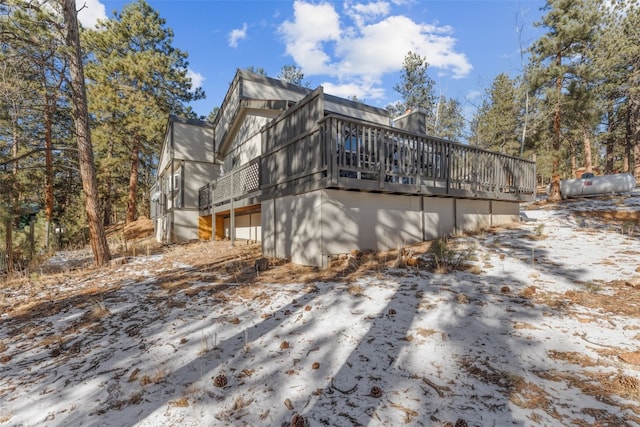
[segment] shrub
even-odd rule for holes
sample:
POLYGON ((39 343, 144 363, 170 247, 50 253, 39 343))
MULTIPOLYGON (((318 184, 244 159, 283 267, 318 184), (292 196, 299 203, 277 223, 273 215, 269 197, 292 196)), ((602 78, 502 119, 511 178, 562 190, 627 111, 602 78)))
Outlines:
POLYGON ((432 259, 432 266, 435 272, 442 273, 446 273, 463 268, 465 263, 471 259, 474 255, 475 249, 475 245, 471 245, 464 248, 454 248, 448 238, 440 238, 433 241, 429 252, 432 259))

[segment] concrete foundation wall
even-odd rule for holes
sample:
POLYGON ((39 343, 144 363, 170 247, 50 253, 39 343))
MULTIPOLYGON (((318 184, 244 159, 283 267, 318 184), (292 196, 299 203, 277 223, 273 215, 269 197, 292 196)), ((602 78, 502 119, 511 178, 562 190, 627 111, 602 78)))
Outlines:
POLYGON ((464 231, 471 231, 496 225, 518 221, 519 207, 518 202, 508 202, 400 195, 332 190, 320 190, 309 193, 262 201, 262 214, 263 252, 265 256, 291 259, 295 263, 325 267, 329 256, 357 250, 388 250, 464 231))
POLYGON ((323 265, 322 256, 322 243, 320 226, 321 222, 321 196, 320 191, 262 201, 262 224, 263 238, 262 245, 264 255, 280 258, 286 258, 297 264, 310 265, 323 265))
POLYGON ((492 225, 494 226, 511 223, 518 222, 520 218, 520 213, 519 204, 510 202, 498 201, 491 201, 492 215, 492 225))
POLYGON ((423 209, 424 227, 423 240, 431 240, 440 237, 453 234, 455 231, 456 222, 455 217, 455 205, 456 199, 450 198, 424 197, 423 200, 424 211, 423 209))
POLYGON ((421 196, 406 196, 360 192, 351 192, 336 190, 325 190, 320 192, 322 196, 322 219, 321 226, 324 245, 322 252, 326 255, 345 253, 354 250, 389 250, 418 242, 423 240, 421 213, 421 196))
POLYGON ((271 257, 276 257, 276 250, 275 243, 276 245, 275 224, 275 215, 274 211, 275 207, 275 199, 267 199, 262 201, 261 206, 261 217, 262 239, 262 251, 264 256, 271 257))
POLYGON ((465 232, 491 227, 491 201, 487 200, 455 199, 454 198, 456 206, 455 219, 456 217, 456 232, 465 232))

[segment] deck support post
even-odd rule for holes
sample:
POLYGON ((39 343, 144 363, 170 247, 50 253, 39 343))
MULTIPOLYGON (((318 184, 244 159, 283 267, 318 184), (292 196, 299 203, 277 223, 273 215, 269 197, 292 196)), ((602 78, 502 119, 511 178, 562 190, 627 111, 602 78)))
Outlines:
POLYGON ((235 170, 232 174, 230 181, 230 196, 231 194, 230 201, 230 239, 232 248, 235 244, 235 220, 234 199, 235 195, 234 190, 234 178, 235 170))

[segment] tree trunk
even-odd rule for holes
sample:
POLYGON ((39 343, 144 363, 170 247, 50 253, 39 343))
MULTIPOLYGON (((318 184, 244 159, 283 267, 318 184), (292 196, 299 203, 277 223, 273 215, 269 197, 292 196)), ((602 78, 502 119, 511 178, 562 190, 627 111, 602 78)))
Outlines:
MULTIPOLYGON (((553 150, 552 175, 552 180, 547 200, 551 202, 556 202, 561 200, 560 187, 560 177, 559 173, 560 159, 561 126, 561 106, 562 84, 562 77, 558 76, 556 79, 556 96, 557 96, 554 114, 553 125, 553 150)), ((562 54, 559 52, 556 56, 556 62, 558 67, 560 67, 562 58, 562 54)))
POLYGON ((48 251, 50 244, 50 233, 53 220, 54 199, 53 182, 53 157, 52 150, 53 146, 52 141, 52 124, 54 112, 54 108, 53 101, 50 96, 45 96, 45 154, 45 246, 48 251))
POLYGON ((584 157, 585 155, 584 161, 585 173, 592 173, 593 171, 592 157, 591 146, 591 142, 590 135, 588 129, 583 128, 583 135, 584 157))
POLYGON ((113 194, 112 196, 113 186, 113 175, 111 169, 113 154, 114 145, 111 139, 108 144, 107 157, 108 165, 106 173, 105 182, 103 204, 103 223, 105 227, 111 225, 113 220, 112 215, 112 202, 113 194))
POLYGON ((13 144, 11 148, 12 158, 14 159, 9 182, 9 191, 7 195, 7 204, 8 210, 5 225, 5 234, 6 268, 8 273, 14 272, 15 266, 14 267, 13 234, 14 222, 19 199, 17 186, 18 164, 18 141, 17 118, 17 106, 14 105, 12 119, 12 134, 13 144))
POLYGON ((640 178, 640 93, 635 92, 630 95, 629 106, 630 109, 628 126, 631 145, 633 146, 633 158, 632 162, 633 166, 633 174, 637 182, 640 178))
POLYGON ((94 263, 99 266, 108 263, 110 259, 109 249, 103 224, 99 215, 97 183, 89 123, 88 111, 81 52, 75 0, 64 0, 64 18, 66 33, 66 43, 70 50, 68 55, 73 112, 78 150, 80 171, 85 199, 85 207, 87 215, 91 245, 94 256, 94 263))
POLYGON ((136 221, 136 213, 137 207, 136 198, 138 179, 139 156, 140 146, 140 140, 138 136, 134 134, 133 141, 133 145, 131 153, 131 163, 129 185, 128 202, 127 209, 126 224, 136 221))
POLYGON ((12 232, 13 222, 12 220, 11 211, 8 211, 4 226, 5 228, 5 254, 6 270, 10 275, 14 270, 13 260, 12 241, 12 232))
POLYGON ((614 116, 613 112, 610 109, 607 113, 607 136, 605 144, 606 149, 605 156, 605 167, 604 174, 609 174, 614 173, 615 164, 614 163, 614 158, 615 138, 613 134, 614 126, 613 124, 614 116))
POLYGON ((629 173, 631 170, 631 160, 630 162, 631 154, 631 146, 632 148, 631 139, 631 116, 630 109, 627 109, 625 120, 625 136, 624 147, 623 170, 624 173, 629 173))
POLYGON ((636 182, 640 181, 640 161, 637 160, 640 159, 640 141, 636 141, 634 145, 634 161, 633 174, 636 180, 636 182))

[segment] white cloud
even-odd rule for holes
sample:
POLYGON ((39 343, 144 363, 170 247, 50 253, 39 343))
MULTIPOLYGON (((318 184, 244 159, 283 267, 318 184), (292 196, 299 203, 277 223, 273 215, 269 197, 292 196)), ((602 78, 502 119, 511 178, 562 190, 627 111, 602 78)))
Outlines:
POLYGON ((206 79, 203 75, 191 69, 187 69, 187 77, 191 79, 192 84, 192 88, 195 88, 202 87, 202 84, 206 79))
POLYGON ((484 95, 484 92, 477 90, 470 90, 465 97, 465 99, 472 101, 477 100, 481 100, 484 95))
POLYGON ((244 23, 241 29, 236 29, 232 30, 229 34, 229 46, 233 48, 237 47, 239 41, 245 39, 247 35, 247 31, 248 27, 247 23, 244 23))
POLYGON ((324 51, 326 43, 339 40, 341 35, 339 17, 332 4, 324 3, 316 5, 297 0, 294 4, 294 22, 286 21, 282 23, 279 29, 284 38, 286 45, 286 53, 292 56, 298 65, 309 75, 316 75, 331 72, 330 56, 324 51))
POLYGON ((81 9, 78 13, 78 19, 82 25, 86 28, 94 28, 96 25, 98 20, 106 20, 107 18, 105 7, 99 0, 83 0, 82 2, 78 2, 77 7, 81 9))
POLYGON ((363 3, 347 0, 344 5, 344 15, 342 19, 332 3, 311 3, 304 0, 296 0, 294 4, 294 18, 284 22, 278 27, 286 45, 286 51, 302 69, 306 76, 327 74, 339 79, 338 83, 326 86, 335 90, 334 94, 351 95, 375 99, 383 97, 382 91, 377 88, 385 74, 398 72, 408 51, 412 51, 426 57, 432 73, 459 78, 467 76, 472 68, 466 56, 455 50, 456 39, 452 37, 452 27, 417 22, 406 16, 391 14, 391 4, 386 1, 363 3))
POLYGON ((390 5, 388 2, 384 1, 373 2, 365 4, 361 3, 356 3, 349 1, 344 3, 345 14, 351 18, 355 22, 356 26, 360 28, 367 22, 374 20, 379 17, 388 15, 390 12, 390 5))
POLYGON ((341 84, 337 84, 330 82, 324 82, 322 85, 325 92, 332 95, 345 98, 350 98, 355 95, 360 100, 369 102, 384 99, 385 94, 382 88, 362 82, 354 82, 341 84))

